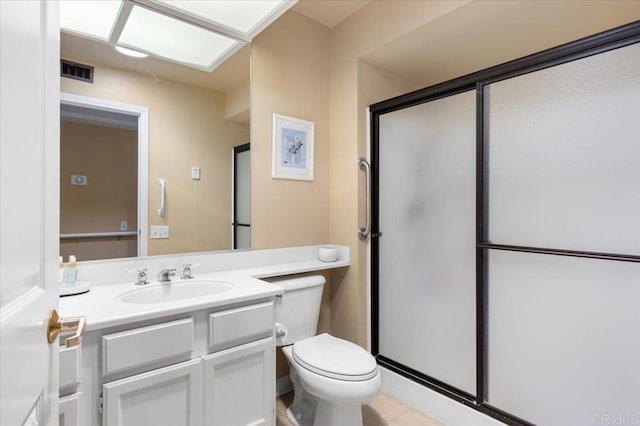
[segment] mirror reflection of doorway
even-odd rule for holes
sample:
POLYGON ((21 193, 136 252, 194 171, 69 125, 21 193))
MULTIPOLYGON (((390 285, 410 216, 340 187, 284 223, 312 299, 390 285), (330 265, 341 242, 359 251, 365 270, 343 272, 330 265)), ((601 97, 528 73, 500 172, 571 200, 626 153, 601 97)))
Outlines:
POLYGON ((251 205, 250 207, 251 178, 250 142, 233 148, 233 220, 232 224, 233 232, 233 249, 249 249, 251 237, 250 219, 251 205))
POLYGON ((62 103, 61 107, 60 140, 60 253, 66 260, 70 254, 76 255, 79 260, 138 257, 138 116, 130 115, 62 103))

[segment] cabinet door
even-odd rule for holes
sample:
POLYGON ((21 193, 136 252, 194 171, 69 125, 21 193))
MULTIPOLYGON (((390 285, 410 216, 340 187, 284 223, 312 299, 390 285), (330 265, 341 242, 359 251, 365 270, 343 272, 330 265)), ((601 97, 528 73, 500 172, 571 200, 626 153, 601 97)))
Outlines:
POLYGON ((268 338, 240 346, 203 357, 205 373, 205 425, 210 426, 264 426, 271 426, 275 424, 274 416, 275 402, 275 344, 273 338, 268 338))
POLYGON ((79 400, 81 393, 79 392, 59 399, 59 419, 58 426, 80 426, 79 416, 80 402, 79 400))
POLYGON ((144 373, 108 383, 103 385, 104 406, 103 411, 103 426, 136 426, 143 425, 166 426, 201 426, 201 377, 202 373, 201 360, 197 359, 144 373))

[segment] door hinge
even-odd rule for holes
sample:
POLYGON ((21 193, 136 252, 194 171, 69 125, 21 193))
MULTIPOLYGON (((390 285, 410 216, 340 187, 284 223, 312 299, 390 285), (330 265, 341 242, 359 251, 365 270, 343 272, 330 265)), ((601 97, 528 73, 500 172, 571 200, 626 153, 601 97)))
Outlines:
POLYGON ((101 394, 98 399, 98 405, 99 413, 102 414, 103 414, 103 410, 104 400, 103 395, 101 394))

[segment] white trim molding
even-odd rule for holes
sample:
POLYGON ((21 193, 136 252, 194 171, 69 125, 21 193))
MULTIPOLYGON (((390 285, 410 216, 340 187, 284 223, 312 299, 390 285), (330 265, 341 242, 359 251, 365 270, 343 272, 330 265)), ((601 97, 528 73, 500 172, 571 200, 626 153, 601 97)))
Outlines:
POLYGON ((468 426, 494 426, 505 424, 478 411, 464 405, 450 398, 399 375, 383 367, 379 367, 383 377, 382 391, 445 425, 468 426))

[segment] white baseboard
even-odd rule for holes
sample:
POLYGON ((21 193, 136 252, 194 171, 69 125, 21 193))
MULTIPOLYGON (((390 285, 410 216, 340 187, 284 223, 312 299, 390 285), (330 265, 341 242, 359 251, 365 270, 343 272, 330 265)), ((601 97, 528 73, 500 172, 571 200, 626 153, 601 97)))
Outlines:
POLYGON ((465 406, 439 393, 425 387, 393 372, 383 367, 379 367, 383 378, 382 391, 445 425, 468 426, 503 426, 503 423, 471 408, 465 406))
POLYGON ((293 385, 288 375, 277 378, 276 383, 276 396, 278 397, 285 394, 290 392, 293 391, 293 385))

